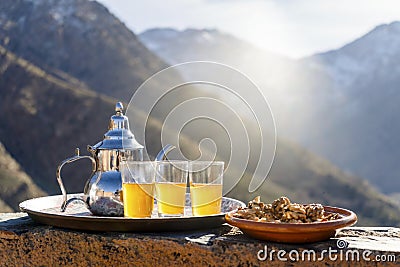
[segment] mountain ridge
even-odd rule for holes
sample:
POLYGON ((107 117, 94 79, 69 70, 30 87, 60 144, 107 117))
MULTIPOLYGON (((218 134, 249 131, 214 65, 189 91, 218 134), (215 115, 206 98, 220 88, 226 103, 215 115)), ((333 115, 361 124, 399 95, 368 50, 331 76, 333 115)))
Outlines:
POLYGON ((127 102, 136 88, 143 82, 144 77, 148 77, 168 65, 148 50, 136 37, 133 33, 103 6, 96 1, 78 0, 65 0, 61 1, 43 0, 39 1, 17 0, 3 0, 0 4, 0 36, 3 36, 2 45, 12 52, 48 71, 48 68, 58 69, 84 82, 91 88, 99 92, 127 102), (102 57, 96 56, 100 50, 102 57), (94 66, 104 66, 104 68, 98 68, 94 66), (96 68, 96 73, 91 72, 96 68))
POLYGON ((320 109, 320 113, 326 114, 325 119, 329 124, 313 139, 320 140, 329 132, 334 132, 336 128, 343 130, 331 139, 335 146, 326 143, 322 148, 313 148, 320 154, 331 159, 340 152, 340 147, 355 147, 340 158, 336 158, 336 163, 343 168, 347 162, 352 162, 352 171, 368 179, 386 193, 393 193, 400 192, 400 182, 397 178, 400 174, 400 168, 396 161, 400 154, 395 148, 400 146, 399 134, 400 130, 396 123, 400 100, 397 88, 400 81, 400 71, 397 60, 400 56, 400 22, 395 21, 389 24, 380 25, 370 32, 338 50, 331 51, 305 59, 306 64, 309 64, 330 76, 334 76, 331 86, 336 95, 332 98, 328 93, 320 100, 328 104, 324 108, 320 109), (328 112, 338 108, 342 112, 328 112), (345 70, 346 62, 351 62, 347 65, 350 70, 345 70), (329 62, 334 62, 331 66, 329 62), (326 153, 321 153, 324 149, 326 153))
MULTIPOLYGON (((301 59, 303 61, 313 61, 314 67, 319 64, 323 65, 333 79, 335 76, 346 75, 346 80, 349 80, 351 76, 368 73, 376 70, 376 63, 384 64, 388 61, 390 57, 396 56, 396 52, 397 48, 400 44, 400 39, 396 38, 400 33, 400 21, 395 21, 388 24, 382 24, 377 26, 366 34, 339 48, 320 53, 301 59), (326 67, 337 68, 338 73, 330 72, 335 71, 326 67), (374 44, 367 46, 363 44, 366 42, 374 44)), ((335 82, 336 87, 347 87, 348 89, 355 80, 346 81, 341 83, 340 80, 335 82)))

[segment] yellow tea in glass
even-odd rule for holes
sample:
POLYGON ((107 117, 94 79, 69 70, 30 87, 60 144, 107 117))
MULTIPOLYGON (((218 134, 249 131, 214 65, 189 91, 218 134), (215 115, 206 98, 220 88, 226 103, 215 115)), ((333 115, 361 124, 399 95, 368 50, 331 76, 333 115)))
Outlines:
POLYGON ((217 214, 221 212, 222 190, 222 184, 213 184, 191 183, 190 187, 192 206, 192 212, 194 216, 202 216, 206 215, 217 214))
POLYGON ((157 183, 155 184, 157 198, 158 212, 160 216, 171 215, 175 215, 179 216, 184 215, 185 200, 186 188, 186 183, 157 183))
POLYGON ((150 184, 146 184, 142 183, 143 184, 129 183, 124 183, 122 184, 124 199, 124 215, 127 217, 137 217, 141 218, 146 217, 150 217, 152 213, 154 206, 154 198, 153 194, 154 190, 154 183, 150 184))
POLYGON ((222 184, 224 168, 224 162, 216 161, 192 161, 189 165, 190 193, 191 197, 192 212, 194 216, 205 216, 221 213, 222 191, 222 184))
POLYGON ((155 170, 155 163, 150 161, 128 161, 126 162, 121 162, 120 167, 122 181, 124 212, 124 217, 129 217, 142 218, 151 217, 154 208, 155 170))
POLYGON ((186 196, 186 189, 188 169, 188 161, 158 161, 156 167, 156 181, 155 186, 158 210, 158 215, 161 217, 184 216, 184 212, 186 196))

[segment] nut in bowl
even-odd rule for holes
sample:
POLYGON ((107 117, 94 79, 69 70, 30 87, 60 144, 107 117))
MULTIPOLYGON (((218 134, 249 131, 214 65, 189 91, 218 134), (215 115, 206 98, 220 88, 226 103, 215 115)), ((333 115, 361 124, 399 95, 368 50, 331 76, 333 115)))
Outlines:
POLYGON ((254 200, 249 202, 246 208, 240 208, 235 211, 229 212, 225 217, 228 223, 239 228, 246 234, 257 239, 286 243, 302 243, 315 242, 325 240, 335 236, 336 230, 356 223, 357 217, 354 212, 336 207, 324 206, 320 204, 312 204, 302 205, 304 204, 291 203, 287 197, 281 197, 270 204, 266 204, 260 201, 260 197, 256 197, 254 200))

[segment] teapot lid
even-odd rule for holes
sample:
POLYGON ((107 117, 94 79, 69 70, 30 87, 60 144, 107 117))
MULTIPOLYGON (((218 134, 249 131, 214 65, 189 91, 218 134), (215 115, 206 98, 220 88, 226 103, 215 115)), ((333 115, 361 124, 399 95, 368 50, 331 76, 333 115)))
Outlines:
POLYGON ((123 105, 121 102, 117 102, 115 107, 116 115, 111 116, 108 130, 104 135, 104 139, 95 145, 94 145, 93 149, 101 149, 105 150, 116 149, 125 149, 130 150, 143 149, 143 146, 137 142, 133 134, 130 130, 128 117, 123 114, 123 105))

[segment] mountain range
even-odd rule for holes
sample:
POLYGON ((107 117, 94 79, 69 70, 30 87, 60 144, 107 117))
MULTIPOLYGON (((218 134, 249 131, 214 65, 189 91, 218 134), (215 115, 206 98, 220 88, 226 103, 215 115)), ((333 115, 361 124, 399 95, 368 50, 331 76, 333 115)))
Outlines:
POLYGON ((335 162, 340 167, 366 178, 385 193, 393 193, 400 192, 400 168, 398 163, 400 142, 400 127, 398 116, 400 109, 400 95, 398 88, 400 81, 400 69, 399 65, 400 51, 400 22, 395 22, 385 25, 380 25, 365 35, 337 50, 330 51, 302 59, 302 63, 314 70, 318 70, 330 80, 329 89, 321 99, 325 105, 318 108, 315 113, 315 121, 325 121, 324 126, 309 139, 316 140, 315 145, 309 140, 303 139, 303 143, 307 142, 307 147, 335 162), (330 142, 324 141, 328 135, 330 142))
POLYGON ((398 63, 400 55, 400 22, 394 22, 377 27, 358 39, 338 49, 296 60, 262 50, 247 42, 217 30, 203 29, 188 29, 181 31, 168 28, 160 28, 147 30, 139 35, 141 41, 154 52, 170 64, 203 59, 227 64, 241 70, 257 83, 269 101, 276 120, 279 135, 297 142, 319 155, 325 157, 344 170, 367 179, 382 192, 389 194, 400 192, 400 165, 396 163, 400 155, 400 129, 397 115, 400 111, 400 95, 397 88, 400 81, 400 70, 398 63))
MULTIPOLYGON (((121 100, 126 102, 140 84, 151 75, 168 65, 164 59, 152 52, 108 10, 95 1, 79 0, 5 0, 0 2, 0 113, 0 140, 4 146, 4 164, 0 162, 0 173, 8 175, 0 177, 0 203, 2 211, 17 210, 17 203, 25 199, 45 194, 60 194, 55 177, 55 169, 62 160, 72 155, 75 148, 97 143, 107 129, 108 121, 114 110, 115 102, 121 100), (6 166, 14 166, 15 174, 8 174, 6 166), (15 191, 8 190, 7 184, 14 187, 15 191), (10 195, 14 191, 18 196, 10 195)), ((248 169, 238 184, 228 195, 247 201, 259 193, 265 201, 270 201, 279 196, 286 195, 297 202, 318 202, 329 205, 336 205, 354 210, 359 217, 361 225, 400 225, 400 208, 362 179, 344 172, 327 161, 283 137, 278 137, 276 159, 268 179, 257 191, 251 194, 247 191, 252 172, 248 169)), ((63 175, 68 192, 81 192, 89 173, 89 162, 66 167, 63 175)), ((153 155, 161 148, 160 134, 163 120, 162 111, 166 111, 164 106, 159 114, 154 113, 148 122, 149 133, 146 137, 147 150, 153 155)), ((182 143, 183 148, 193 155, 199 152, 197 140, 188 134, 182 143)), ((268 53, 267 57, 273 57, 284 66, 291 60, 268 53)), ((202 93, 193 88, 180 97, 191 97, 202 93)), ((133 122, 143 120, 148 115, 138 110, 133 122)), ((212 129, 197 129, 200 135, 207 136, 212 129)), ((173 73, 171 80, 181 79, 179 73, 173 73)), ((162 81, 149 94, 162 87, 162 81)), ((234 177, 224 177, 228 180, 234 177)))
POLYGON ((129 99, 137 87, 142 83, 143 79, 166 67, 166 63, 149 51, 123 23, 114 16, 104 7, 96 1, 78 0, 60 0, 56 1, 42 0, 34 0, 30 1, 22 0, 5 0, 0 3, 1 34, 3 38, 3 47, 36 65, 40 66, 46 71, 57 76, 57 72, 61 71, 83 82, 90 88, 96 88, 97 92, 120 99, 129 99), (101 56, 98 56, 98 51, 101 51, 101 56))

